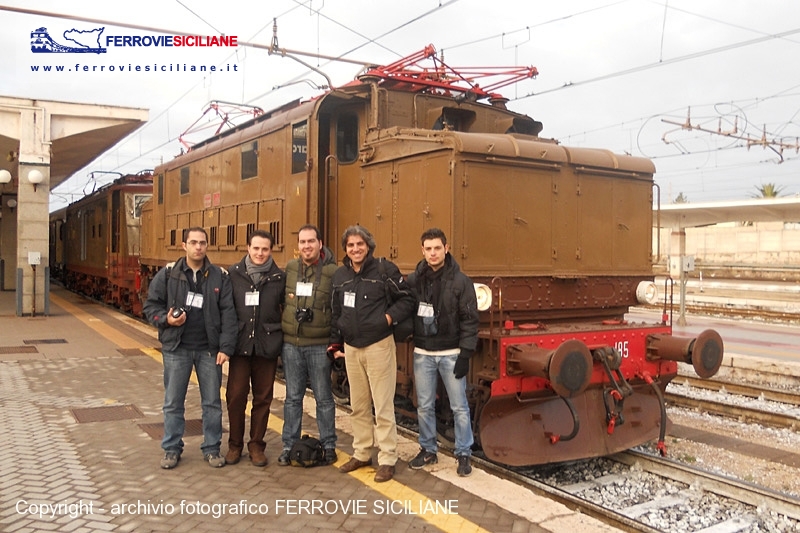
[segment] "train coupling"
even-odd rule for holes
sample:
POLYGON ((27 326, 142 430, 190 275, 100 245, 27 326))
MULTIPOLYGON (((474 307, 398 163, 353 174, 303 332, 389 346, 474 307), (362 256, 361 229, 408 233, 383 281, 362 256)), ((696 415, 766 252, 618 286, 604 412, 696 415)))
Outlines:
POLYGON ((583 393, 590 383, 593 368, 592 355, 586 344, 579 340, 573 339, 564 342, 554 350, 543 349, 531 344, 524 344, 509 346, 507 353, 508 362, 517 367, 523 374, 547 379, 554 392, 563 398, 571 398, 583 393))
POLYGON ((651 361, 661 359, 687 363, 692 364, 698 376, 702 378, 710 378, 718 372, 722 362, 724 351, 723 339, 715 330, 705 330, 695 338, 685 338, 662 334, 652 334, 647 337, 647 359, 651 361))

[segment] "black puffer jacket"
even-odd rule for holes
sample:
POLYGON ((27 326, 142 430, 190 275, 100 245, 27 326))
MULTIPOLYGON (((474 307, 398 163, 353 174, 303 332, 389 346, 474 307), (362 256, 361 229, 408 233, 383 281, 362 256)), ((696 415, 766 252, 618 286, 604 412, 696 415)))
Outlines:
MULTIPOLYGON (((235 350, 236 314, 233 303, 231 281, 228 272, 212 263, 206 258, 202 270, 205 274, 206 280, 203 285, 203 310, 209 347, 209 351, 214 354, 221 352, 231 356, 235 350)), ((179 347, 184 329, 184 325, 175 327, 167 325, 167 314, 169 309, 183 307, 189 291, 189 282, 184 273, 186 266, 185 258, 181 258, 173 264, 169 265, 158 272, 150 284, 147 298, 143 310, 148 320, 158 328, 163 351, 173 351, 179 347)))
POLYGON ((334 273, 333 278, 331 344, 339 344, 343 342, 361 349, 392 335, 392 327, 387 324, 386 313, 392 318, 392 323, 396 324, 410 316, 414 311, 415 300, 396 265, 384 259, 385 281, 379 267, 379 260, 373 257, 371 251, 357 274, 353 269, 349 257, 344 258, 344 265, 334 273), (345 293, 355 293, 354 306, 345 306, 345 293))
POLYGON ((281 328, 281 308, 284 292, 284 272, 273 263, 269 271, 265 272, 258 284, 254 284, 248 273, 244 257, 240 262, 230 267, 230 276, 233 287, 233 296, 238 322, 238 330, 235 356, 260 356, 275 360, 281 353, 283 341, 283 334, 281 328), (259 306, 246 306, 245 293, 259 291, 259 306))
POLYGON ((418 301, 439 304, 434 306, 438 332, 433 336, 426 335, 426 331, 422 318, 415 313, 414 322, 414 346, 427 350, 438 351, 460 348, 463 354, 471 355, 477 346, 479 319, 476 294, 473 282, 460 269, 459 265, 448 252, 445 258, 438 294, 431 294, 430 269, 425 260, 420 261, 413 273, 409 275, 408 282, 418 301))

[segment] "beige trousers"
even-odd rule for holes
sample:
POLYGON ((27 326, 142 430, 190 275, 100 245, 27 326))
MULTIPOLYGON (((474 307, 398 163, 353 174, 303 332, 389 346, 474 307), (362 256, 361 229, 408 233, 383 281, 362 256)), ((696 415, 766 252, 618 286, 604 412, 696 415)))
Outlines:
POLYGON ((369 460, 371 456, 371 448, 375 446, 379 447, 378 464, 394 466, 397 461, 397 433, 394 409, 394 399, 396 383, 396 346, 392 335, 365 348, 357 348, 345 344, 345 359, 350 387, 351 418, 354 436, 353 445, 355 458, 361 461, 369 460), (374 403, 375 417, 373 422, 372 408, 374 403))

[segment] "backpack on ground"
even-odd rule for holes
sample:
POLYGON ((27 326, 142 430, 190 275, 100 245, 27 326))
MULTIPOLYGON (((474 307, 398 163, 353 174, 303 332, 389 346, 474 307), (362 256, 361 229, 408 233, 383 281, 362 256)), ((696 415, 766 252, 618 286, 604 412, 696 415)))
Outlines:
POLYGON ((301 467, 311 467, 324 464, 324 450, 320 441, 316 438, 307 435, 303 435, 300 440, 296 441, 290 450, 289 455, 291 465, 301 467))

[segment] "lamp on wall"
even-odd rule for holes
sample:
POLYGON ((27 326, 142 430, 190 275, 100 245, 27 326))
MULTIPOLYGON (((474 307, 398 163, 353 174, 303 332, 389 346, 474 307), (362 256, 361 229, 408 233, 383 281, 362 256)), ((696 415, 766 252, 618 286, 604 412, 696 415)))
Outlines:
POLYGON ((34 191, 35 193, 38 184, 42 183, 44 179, 44 175, 37 169, 33 169, 28 172, 28 180, 32 185, 33 183, 34 191))
POLYGON ((17 202, 15 199, 11 198, 9 199, 8 199, 6 203, 9 209, 13 212, 16 206, 17 206, 17 202))
POLYGON ((0 185, 10 183, 12 178, 11 174, 8 170, 4 169, 0 169, 0 185))

